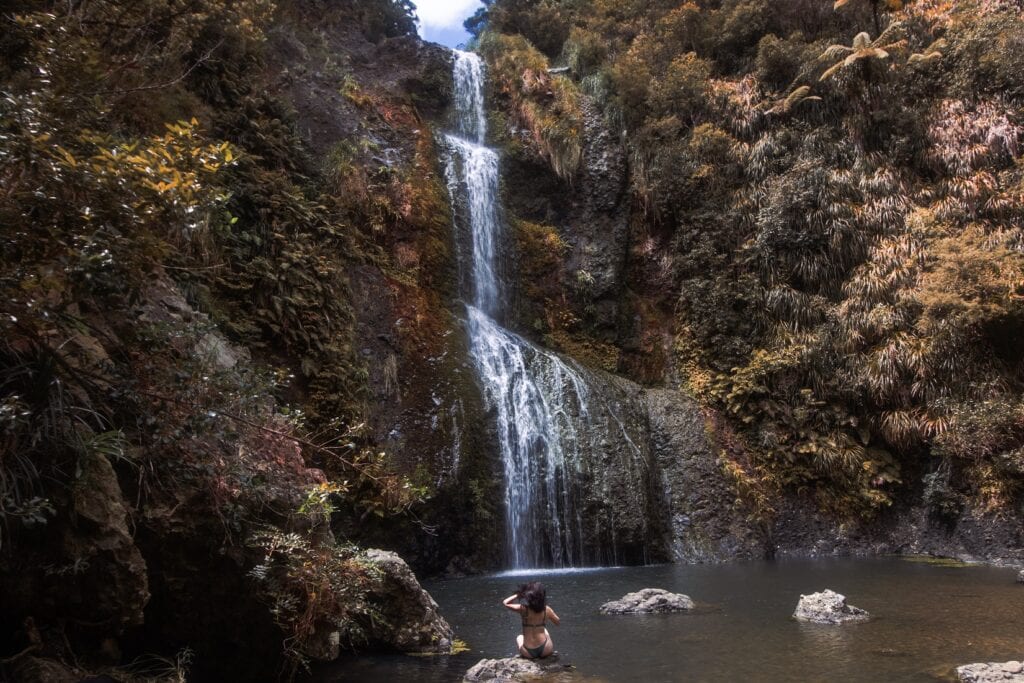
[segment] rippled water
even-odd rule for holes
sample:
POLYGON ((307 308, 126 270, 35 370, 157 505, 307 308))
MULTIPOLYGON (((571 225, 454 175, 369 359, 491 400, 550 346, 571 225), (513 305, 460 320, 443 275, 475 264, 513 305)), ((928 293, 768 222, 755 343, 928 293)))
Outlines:
POLYGON ((648 681, 948 681, 956 665, 974 662, 1024 659, 1024 587, 1014 582, 1015 571, 988 567, 948 567, 896 558, 875 559, 794 560, 723 565, 684 565, 511 573, 446 581, 427 586, 469 652, 449 657, 369 657, 342 662, 318 673, 317 681, 457 681, 478 659, 512 656, 519 627, 517 617, 499 604, 526 577, 536 577, 548 586, 550 603, 562 618, 562 626, 549 629, 563 661, 575 665, 579 680, 616 682, 648 681), (866 623, 830 627, 798 623, 789 618, 801 594, 826 588, 846 594, 850 604, 867 609, 874 617, 866 623), (608 616, 598 614, 600 604, 647 586, 689 594, 699 605, 694 612, 670 615, 608 616))

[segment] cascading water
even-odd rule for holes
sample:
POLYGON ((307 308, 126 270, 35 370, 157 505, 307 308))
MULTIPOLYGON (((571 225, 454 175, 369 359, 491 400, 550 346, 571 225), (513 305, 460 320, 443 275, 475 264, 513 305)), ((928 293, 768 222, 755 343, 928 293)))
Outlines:
MULTIPOLYGON (((503 328, 497 321, 503 313, 498 257, 502 243, 502 223, 499 202, 499 154, 485 146, 484 69, 475 53, 455 52, 455 132, 446 136, 448 185, 457 210, 462 205, 470 254, 461 253, 460 264, 463 274, 470 351, 488 403, 495 413, 498 445, 504 468, 508 560, 512 568, 565 566, 618 561, 615 538, 615 519, 589 519, 580 480, 601 480, 593 471, 590 451, 620 452, 618 464, 632 482, 645 478, 643 456, 607 399, 595 401, 586 372, 503 328), (594 552, 595 539, 601 550, 594 552)), ((631 494, 644 497, 643 487, 637 484, 631 494)), ((644 499, 629 503, 644 508, 644 499)), ((624 492, 605 491, 608 496, 620 495, 624 492)))

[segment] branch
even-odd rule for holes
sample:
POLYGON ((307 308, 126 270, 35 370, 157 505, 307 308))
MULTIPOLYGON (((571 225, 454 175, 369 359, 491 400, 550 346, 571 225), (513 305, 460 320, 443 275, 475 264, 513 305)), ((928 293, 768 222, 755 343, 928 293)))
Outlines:
POLYGON ((13 663, 19 659, 35 651, 39 650, 41 646, 38 644, 32 644, 20 652, 12 656, 6 658, 0 659, 0 666, 5 666, 13 663))
POLYGON ((125 89, 120 89, 79 94, 77 97, 89 97, 109 95, 123 95, 138 92, 161 89, 170 87, 182 81, 186 78, 199 66, 209 60, 212 55, 223 43, 225 39, 222 39, 205 54, 194 62, 190 67, 177 77, 166 82, 125 89))

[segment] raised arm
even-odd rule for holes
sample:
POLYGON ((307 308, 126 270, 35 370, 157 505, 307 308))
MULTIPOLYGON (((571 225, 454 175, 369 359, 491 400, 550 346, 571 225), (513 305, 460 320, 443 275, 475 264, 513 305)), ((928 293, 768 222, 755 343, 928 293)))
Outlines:
POLYGON ((546 607, 547 616, 553 624, 558 625, 560 624, 560 619, 553 609, 549 606, 546 607))
POLYGON ((503 600, 503 605, 507 608, 513 611, 517 612, 521 612, 523 608, 521 604, 519 604, 519 594, 514 594, 503 600))

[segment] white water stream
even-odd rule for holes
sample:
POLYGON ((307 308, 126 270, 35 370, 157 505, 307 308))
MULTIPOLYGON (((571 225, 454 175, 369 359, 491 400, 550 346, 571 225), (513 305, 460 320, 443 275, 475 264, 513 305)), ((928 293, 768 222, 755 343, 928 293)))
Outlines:
MULTIPOLYGON (((446 135, 448 185, 457 214, 463 206, 462 222, 468 231, 471 254, 460 254, 466 280, 467 324, 471 355, 484 389, 486 401, 495 414, 498 446, 504 467, 507 557, 510 568, 579 566, 595 559, 585 555, 585 528, 615 529, 615 520, 604 519, 588 527, 581 508, 582 489, 576 484, 588 466, 583 449, 605 448, 613 439, 630 453, 624 467, 633 468, 643 458, 624 426, 604 400, 595 416, 590 389, 584 371, 507 330, 497 322, 503 312, 499 257, 505 242, 499 202, 499 154, 485 145, 484 68, 477 54, 456 51, 454 71, 455 114, 454 133, 446 135)), ((614 534, 610 546, 597 560, 616 561, 614 534)))

